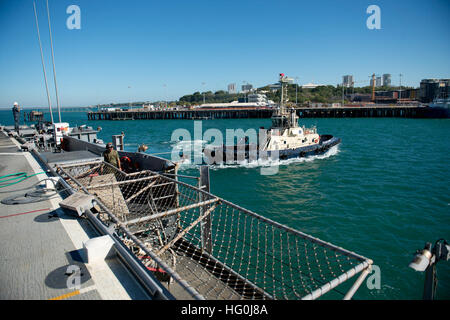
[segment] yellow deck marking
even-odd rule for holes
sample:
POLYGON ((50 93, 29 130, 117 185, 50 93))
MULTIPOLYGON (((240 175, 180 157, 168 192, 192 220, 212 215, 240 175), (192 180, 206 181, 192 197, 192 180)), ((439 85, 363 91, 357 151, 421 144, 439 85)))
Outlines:
POLYGON ((49 299, 50 300, 62 300, 76 295, 80 294, 80 290, 76 290, 76 291, 71 292, 60 296, 49 299))
POLYGON ((50 300, 61 300, 65 299, 81 294, 88 292, 95 289, 95 286, 93 285, 91 286, 70 292, 66 294, 64 294, 60 296, 49 299, 50 300))

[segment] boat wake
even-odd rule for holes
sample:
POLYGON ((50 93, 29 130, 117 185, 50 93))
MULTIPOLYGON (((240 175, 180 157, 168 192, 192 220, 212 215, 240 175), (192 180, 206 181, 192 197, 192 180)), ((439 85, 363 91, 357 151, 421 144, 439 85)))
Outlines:
MULTIPOLYGON (((226 164, 226 163, 210 165, 210 170, 217 170, 235 168, 257 168, 264 167, 285 166, 297 163, 310 162, 318 160, 326 159, 334 156, 339 153, 339 145, 335 145, 323 154, 319 155, 314 155, 306 157, 293 158, 284 160, 279 159, 275 160, 267 159, 260 159, 255 161, 251 161, 245 160, 241 162, 233 164, 226 164)), ((198 166, 196 164, 192 163, 190 159, 186 159, 180 163, 179 169, 182 170, 194 169, 198 166)))

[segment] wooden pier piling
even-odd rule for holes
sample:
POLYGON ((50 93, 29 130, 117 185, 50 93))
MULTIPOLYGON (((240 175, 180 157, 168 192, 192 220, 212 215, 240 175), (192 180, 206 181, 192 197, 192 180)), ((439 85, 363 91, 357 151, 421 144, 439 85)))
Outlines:
MULTIPOLYGON (((169 120, 178 119, 198 120, 217 119, 259 118, 270 118, 274 109, 268 108, 200 108, 198 109, 166 110, 151 110, 145 111, 139 110, 117 111, 92 111, 87 113, 89 120, 148 120, 165 119, 169 120)), ((370 106, 354 106, 334 107, 314 108, 306 107, 296 108, 297 115, 301 118, 323 118, 382 117, 415 118, 438 118, 442 117, 429 107, 410 105, 401 106, 389 105, 372 105, 370 106)))

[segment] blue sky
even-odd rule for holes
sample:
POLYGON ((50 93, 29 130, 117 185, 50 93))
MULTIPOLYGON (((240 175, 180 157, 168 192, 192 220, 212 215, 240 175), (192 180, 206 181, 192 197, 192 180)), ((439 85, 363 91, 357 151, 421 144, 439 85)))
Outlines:
MULTIPOLYGON (((450 78, 449 58, 450 0, 347 1, 327 0, 308 1, 198 0, 171 1, 127 0, 49 0, 59 94, 62 106, 83 106, 113 102, 173 100, 196 91, 225 90, 228 83, 236 83, 239 87, 245 81, 260 86, 275 82, 280 72, 299 79, 300 84, 311 82, 337 85, 345 74, 353 74, 357 81, 368 81, 370 74, 392 73, 392 84, 399 84, 399 74, 403 73, 402 84, 418 87, 422 78, 450 78), (70 30, 66 27, 67 7, 74 4, 81 8, 81 30, 70 30), (370 30, 366 27, 367 7, 373 4, 381 8, 381 30, 370 30)), ((32 0, 0 0, 0 107, 10 107, 15 100, 25 107, 46 107, 47 103, 35 23, 32 0)), ((53 101, 55 101, 45 0, 36 0, 49 84, 53 101)))

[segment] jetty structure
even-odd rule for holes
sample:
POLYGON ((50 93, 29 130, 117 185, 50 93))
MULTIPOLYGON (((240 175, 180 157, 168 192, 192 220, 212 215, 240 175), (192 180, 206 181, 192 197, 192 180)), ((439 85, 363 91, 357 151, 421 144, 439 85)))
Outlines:
MULTIPOLYGON (((2 190, 0 221, 1 257, 0 268, 2 289, 0 295, 1 299, 210 299, 214 300, 255 299, 316 299, 322 297, 350 299, 370 272, 372 263, 370 259, 272 220, 210 193, 208 167, 201 166, 198 176, 179 175, 177 163, 150 155, 123 151, 123 136, 113 136, 121 159, 130 158, 130 165, 122 171, 104 162, 101 154, 105 146, 96 136, 96 131, 89 127, 65 130, 59 145, 50 129, 47 136, 17 135, 12 127, 0 127, 0 155, 5 165, 0 168, 0 186, 2 190), (70 286, 70 279, 79 279, 78 286, 70 286)), ((23 127, 19 132, 26 132, 34 129, 23 127)))
MULTIPOLYGON (((87 120, 169 120, 182 119, 195 120, 218 119, 260 118, 271 118, 273 112, 273 108, 260 106, 262 107, 243 107, 209 108, 183 109, 174 110, 170 109, 160 110, 133 110, 93 111, 87 112, 87 120)), ((430 107, 417 105, 384 105, 369 104, 365 105, 346 105, 339 107, 296 107, 295 110, 299 118, 331 118, 366 117, 370 118, 383 117, 414 118, 441 118, 446 115, 437 112, 430 107)))

